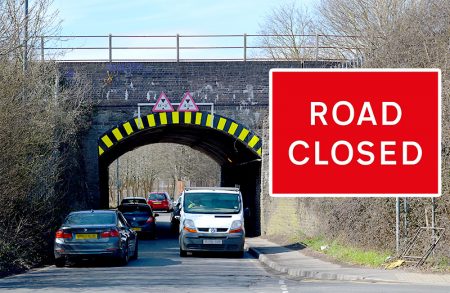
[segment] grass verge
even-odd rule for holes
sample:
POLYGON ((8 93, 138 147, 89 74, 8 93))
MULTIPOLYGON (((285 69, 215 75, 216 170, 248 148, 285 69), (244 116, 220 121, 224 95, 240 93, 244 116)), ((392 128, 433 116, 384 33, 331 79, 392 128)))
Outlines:
POLYGON ((357 248, 345 246, 335 241, 328 241, 323 238, 319 237, 303 239, 302 243, 309 247, 311 249, 323 253, 332 257, 340 261, 355 264, 368 266, 373 267, 378 267, 382 266, 385 260, 389 256, 389 252, 380 252, 372 250, 365 250, 357 248), (328 247, 325 249, 321 248, 328 247))

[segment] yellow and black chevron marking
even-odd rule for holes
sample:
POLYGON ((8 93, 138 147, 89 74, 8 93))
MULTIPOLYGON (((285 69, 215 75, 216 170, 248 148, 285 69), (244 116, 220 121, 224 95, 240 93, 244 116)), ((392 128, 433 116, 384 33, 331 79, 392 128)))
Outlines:
POLYGON ((98 141, 98 154, 101 156, 110 149, 120 142, 124 140, 129 136, 133 135, 143 130, 155 127, 162 127, 173 124, 189 124, 213 128, 232 136, 246 144, 252 151, 261 156, 262 148, 262 140, 248 128, 231 119, 215 114, 214 116, 207 112, 162 112, 160 113, 153 113, 137 118, 131 119, 121 124, 114 127, 101 136, 98 141))

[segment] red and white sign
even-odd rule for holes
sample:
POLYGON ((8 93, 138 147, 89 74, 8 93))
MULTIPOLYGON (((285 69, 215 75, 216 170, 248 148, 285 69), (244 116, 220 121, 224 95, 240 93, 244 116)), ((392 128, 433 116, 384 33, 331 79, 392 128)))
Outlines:
POLYGON ((177 111, 182 112, 194 112, 199 111, 198 107, 195 102, 190 93, 188 92, 186 92, 183 97, 181 101, 179 107, 178 105, 177 111))
POLYGON ((156 103, 152 109, 153 112, 171 112, 175 110, 167 97, 164 92, 161 92, 161 93, 159 97, 156 102, 156 103))
POLYGON ((273 69, 270 74, 270 192, 272 196, 404 196, 441 196, 441 107, 440 88, 441 74, 439 69, 395 69, 378 70, 374 69, 346 70, 305 70, 273 69))

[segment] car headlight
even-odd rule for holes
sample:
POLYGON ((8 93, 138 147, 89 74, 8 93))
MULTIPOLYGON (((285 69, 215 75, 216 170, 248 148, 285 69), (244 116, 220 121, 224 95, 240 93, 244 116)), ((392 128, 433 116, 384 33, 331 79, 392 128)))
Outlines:
POLYGON ((243 228, 242 230, 242 225, 243 225, 242 221, 238 220, 236 220, 232 222, 229 233, 237 233, 242 232, 243 228))
POLYGON ((184 219, 183 227, 184 225, 183 229, 187 231, 192 233, 196 233, 197 231, 196 227, 195 226, 194 221, 190 219, 186 219, 185 221, 184 219))

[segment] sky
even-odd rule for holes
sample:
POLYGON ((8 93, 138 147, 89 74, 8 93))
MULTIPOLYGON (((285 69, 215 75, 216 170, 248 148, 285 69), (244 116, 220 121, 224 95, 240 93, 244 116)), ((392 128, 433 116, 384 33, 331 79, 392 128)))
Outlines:
MULTIPOLYGON (((255 34, 259 32, 265 17, 276 7, 293 0, 227 0, 223 1, 213 0, 130 0, 126 1, 112 0, 78 0, 74 1, 62 0, 54 0, 52 9, 58 11, 59 17, 62 21, 60 35, 114 35, 179 35, 206 34, 255 34)), ((224 41, 231 45, 241 45, 242 38, 217 40, 207 39, 186 39, 182 40, 182 45, 188 46, 192 45, 207 46, 222 45, 224 41)), ((64 45, 77 46, 100 46, 107 45, 108 39, 83 39, 71 40, 64 45)), ((69 52, 70 59, 87 58, 105 58, 105 52, 84 50, 79 50, 75 52, 69 52)), ((114 46, 149 46, 149 39, 123 39, 117 38, 113 40, 114 46)), ((152 39, 152 45, 159 46, 172 46, 175 39, 152 39)), ((113 55, 118 58, 127 58, 131 50, 117 50, 113 55)), ((242 55, 236 50, 228 50, 219 52, 220 57, 226 57, 236 54, 242 55)), ((312 6, 316 0, 295 0, 299 3, 308 6, 312 6)), ((153 49, 152 54, 159 58, 165 58, 167 52, 158 52, 153 49)), ((187 58, 195 58, 194 52, 186 50, 183 54, 187 58)), ((135 51, 135 56, 139 57, 145 52, 135 51)), ((209 49, 205 54, 213 54, 209 49)))
MULTIPOLYGON (((259 29, 259 23, 263 22, 264 16, 270 12, 274 7, 292 0, 227 0, 223 1, 215 0, 130 0, 126 1, 112 0, 79 0, 75 1, 61 0, 54 0, 53 7, 59 11, 59 16, 63 20, 62 29, 63 34, 77 35, 84 34, 168 34, 230 34, 257 33, 259 29)), ((309 5, 315 0, 298 0, 297 2, 309 5)))

